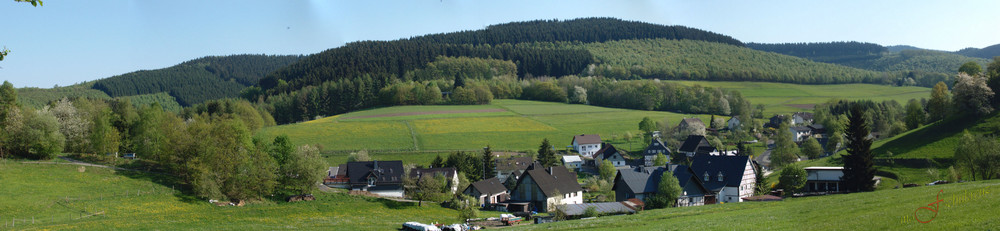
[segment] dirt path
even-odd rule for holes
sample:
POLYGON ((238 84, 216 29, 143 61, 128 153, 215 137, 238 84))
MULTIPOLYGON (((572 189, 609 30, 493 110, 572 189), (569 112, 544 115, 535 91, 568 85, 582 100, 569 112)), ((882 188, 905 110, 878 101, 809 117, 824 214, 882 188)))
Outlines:
POLYGON ((503 112, 508 111, 503 109, 479 109, 477 110, 457 110, 435 111, 413 112, 382 114, 374 115, 358 116, 342 118, 343 120, 350 119, 377 118, 382 117, 408 116, 413 115, 420 115, 443 114, 448 114, 471 113, 498 112, 503 112))
POLYGON ((69 163, 50 162, 46 161, 46 162, 39 161, 21 162, 27 164, 58 164, 77 165, 84 166, 105 168, 124 171, 133 171, 149 173, 155 174, 168 175, 168 174, 158 172, 146 171, 144 170, 130 169, 118 167, 89 163, 74 159, 64 156, 59 156, 58 158, 68 161, 69 163))

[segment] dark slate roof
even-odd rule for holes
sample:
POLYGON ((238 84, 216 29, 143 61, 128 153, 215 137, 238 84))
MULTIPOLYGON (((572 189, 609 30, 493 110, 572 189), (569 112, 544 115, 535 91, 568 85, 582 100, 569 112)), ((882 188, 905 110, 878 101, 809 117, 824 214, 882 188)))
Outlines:
POLYGON ((780 115, 776 115, 770 118, 769 121, 765 126, 769 127, 778 128, 783 121, 785 117, 785 115, 779 114, 780 115))
POLYGON ((434 176, 434 174, 441 174, 448 178, 452 178, 456 173, 456 168, 452 167, 444 167, 442 168, 415 168, 410 171, 409 178, 418 178, 419 176, 426 175, 434 176))
POLYGON ((630 169, 619 169, 615 182, 622 182, 626 185, 621 185, 615 184, 613 187, 613 191, 619 187, 628 187, 632 192, 637 194, 644 193, 651 193, 657 191, 657 185, 663 172, 666 169, 663 167, 638 167, 630 169))
POLYGON ((583 189, 577 181, 576 174, 572 173, 563 166, 555 166, 547 168, 536 162, 525 171, 518 180, 516 187, 520 187, 523 180, 526 179, 526 176, 530 176, 536 183, 544 195, 550 195, 556 191, 563 193, 568 193, 582 191, 583 189))
POLYGON ((653 139, 649 145, 645 150, 642 155, 656 155, 656 153, 660 153, 661 152, 665 154, 665 155, 669 155, 672 153, 668 147, 661 141, 657 139, 653 139), (649 150, 658 151, 651 154, 649 150))
POLYGON ((809 132, 813 130, 808 127, 802 126, 797 126, 789 128, 793 131, 798 132, 809 132))
MULTIPOLYGON (((619 170, 612 190, 622 187, 626 187, 630 188, 632 192, 637 194, 644 193, 654 193, 658 191, 658 185, 664 172, 668 168, 660 166, 661 167, 638 167, 630 169, 623 169, 619 170), (625 185, 618 185, 617 182, 624 182, 625 185)), ((694 180, 696 185, 698 185, 706 194, 709 190, 704 187, 699 179, 693 178, 694 174, 693 170, 684 165, 677 165, 674 169, 672 173, 681 187, 688 184, 689 181, 694 180)))
POLYGON ((749 156, 721 156, 697 155, 692 159, 691 167, 696 177, 703 180, 705 172, 709 174, 709 181, 703 182, 706 188, 716 192, 727 186, 732 187, 738 187, 741 183, 746 164, 749 160, 749 156), (718 175, 721 171, 723 175, 723 182, 718 181, 718 175))
POLYGON ((483 194, 494 194, 506 192, 507 188, 500 182, 498 178, 495 177, 480 181, 472 183, 469 187, 475 188, 478 191, 483 194))
MULTIPOLYGON (((679 185, 683 188, 691 181, 702 190, 701 195, 706 194, 710 192, 704 185, 700 178, 695 177, 695 173, 689 166, 683 165, 677 165, 674 169, 672 173, 678 180, 679 185)), ((688 192, 688 195, 696 195, 696 193, 688 192)))
POLYGON ((804 119, 805 120, 813 120, 813 113, 805 112, 797 112, 792 115, 794 116, 798 116, 804 119))
POLYGON ((573 141, 577 143, 578 144, 598 144, 602 143, 601 137, 597 134, 582 134, 580 135, 574 136, 573 141))
POLYGON ((368 176, 376 176, 376 185, 387 184, 401 184, 404 171, 402 161, 367 161, 365 162, 348 162, 347 165, 348 176, 352 185, 367 185, 368 176))
POLYGON ((694 124, 698 124, 705 125, 705 123, 700 121, 702 120, 698 118, 684 118, 684 119, 680 121, 683 122, 689 125, 694 124))
POLYGON ((512 157, 510 158, 498 158, 496 167, 498 171, 505 171, 509 172, 526 169, 534 162, 531 157, 512 157))
POLYGON ((698 152, 699 148, 706 147, 711 147, 708 141, 704 136, 696 135, 689 135, 688 137, 678 150, 684 152, 698 152))
POLYGON ((600 156, 602 160, 607 159, 608 159, 615 154, 619 152, 613 145, 607 143, 603 143, 605 144, 602 144, 602 149, 601 149, 594 154, 594 158, 600 156))

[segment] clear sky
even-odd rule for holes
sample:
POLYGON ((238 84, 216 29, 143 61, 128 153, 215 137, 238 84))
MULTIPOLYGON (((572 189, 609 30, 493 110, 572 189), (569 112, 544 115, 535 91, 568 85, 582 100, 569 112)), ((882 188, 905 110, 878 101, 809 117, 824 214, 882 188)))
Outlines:
POLYGON ((133 71, 163 68, 188 60, 210 55, 249 54, 312 54, 357 40, 389 40, 434 33, 481 29, 490 24, 540 19, 570 19, 584 17, 613 17, 669 25, 682 25, 729 35, 742 41, 768 43, 799 42, 859 41, 890 45, 911 45, 923 48, 952 51, 967 47, 983 47, 1000 43, 1000 19, 996 14, 1000 1, 859 1, 849 0, 827 1, 720 1, 706 0, 684 1, 495 1, 419 0, 392 1, 286 0, 44 0, 44 6, 36 7, 7 0, 0 0, 0 44, 12 51, 0 65, 0 80, 8 80, 18 87, 44 87, 61 86, 108 77, 133 71))

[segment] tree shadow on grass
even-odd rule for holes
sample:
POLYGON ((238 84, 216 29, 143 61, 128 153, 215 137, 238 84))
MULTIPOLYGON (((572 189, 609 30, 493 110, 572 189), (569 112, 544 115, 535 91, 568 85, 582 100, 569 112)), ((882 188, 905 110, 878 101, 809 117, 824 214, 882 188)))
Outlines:
POLYGON ((170 188, 172 195, 182 202, 192 204, 199 203, 203 203, 203 200, 195 196, 189 185, 185 183, 178 177, 164 173, 148 172, 129 170, 116 170, 115 174, 133 179, 151 182, 162 186, 166 188, 170 188))

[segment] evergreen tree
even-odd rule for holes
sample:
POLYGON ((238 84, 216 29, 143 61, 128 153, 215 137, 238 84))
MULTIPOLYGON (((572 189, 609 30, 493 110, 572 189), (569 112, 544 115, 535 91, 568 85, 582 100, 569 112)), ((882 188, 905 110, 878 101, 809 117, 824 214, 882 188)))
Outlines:
POLYGON ((847 146, 848 154, 843 156, 844 166, 844 178, 846 189, 853 192, 870 191, 874 190, 874 178, 876 170, 873 165, 873 154, 871 151, 872 139, 868 138, 870 131, 865 119, 865 112, 859 105, 853 105, 849 115, 849 121, 846 132, 847 146))
POLYGON ((483 179, 487 179, 491 178, 496 177, 496 163, 490 147, 488 145, 484 150, 482 158, 483 170, 485 171, 482 177, 483 179))
POLYGON ((430 168, 436 168, 443 167, 444 165, 444 161, 440 155, 437 155, 431 163, 430 166, 430 168))
POLYGON ((538 160, 543 166, 547 167, 556 166, 559 162, 558 158, 552 149, 552 147, 548 139, 545 138, 539 148, 538 153, 538 160))
POLYGON ((767 185, 766 178, 765 178, 763 173, 764 171, 761 165, 754 162, 753 166, 755 170, 755 178, 756 178, 754 190, 754 195, 762 195, 767 193, 771 190, 770 189, 767 185))

